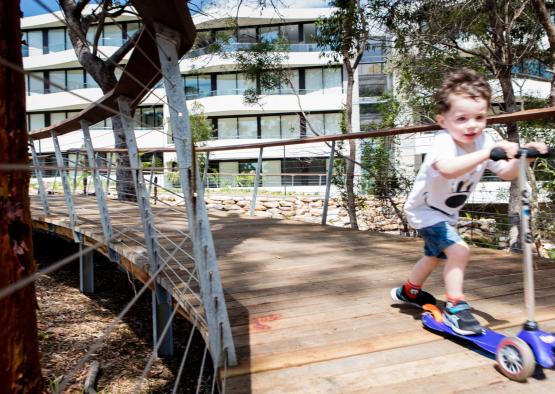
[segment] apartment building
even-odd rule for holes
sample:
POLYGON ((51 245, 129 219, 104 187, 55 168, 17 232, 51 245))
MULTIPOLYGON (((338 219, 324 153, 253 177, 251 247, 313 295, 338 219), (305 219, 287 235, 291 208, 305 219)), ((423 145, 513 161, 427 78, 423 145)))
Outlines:
MULTIPOLYGON (((196 46, 180 62, 188 108, 201 108, 214 130, 209 146, 233 145, 340 133, 341 113, 345 100, 345 76, 341 65, 322 55, 315 41, 316 19, 330 14, 332 9, 251 9, 243 7, 238 11, 213 10, 194 17, 198 33, 196 46), (233 53, 261 41, 271 41, 282 38, 288 51, 284 52, 291 82, 270 91, 264 91, 260 105, 245 104, 244 91, 259 84, 237 71, 233 53), (218 53, 211 52, 214 43, 218 43, 218 53)), ((24 66, 30 73, 26 80, 28 123, 31 130, 54 124, 76 113, 89 103, 101 97, 102 93, 94 81, 82 68, 77 61, 60 13, 41 15, 22 19, 24 66)), ((297 187, 305 191, 320 187, 325 181, 325 177, 314 175, 325 173, 329 152, 325 143, 264 149, 262 166, 263 174, 262 187, 297 187)), ((354 131, 366 130, 379 116, 376 106, 380 96, 391 85, 384 71, 385 57, 378 38, 369 44, 355 79, 353 125, 354 131)), ((137 140, 140 148, 173 147, 168 121, 168 107, 162 86, 158 85, 143 101, 135 112, 137 140)), ((236 174, 252 174, 256 167, 258 150, 238 150, 212 153, 209 158, 209 171, 225 175, 211 178, 211 187, 239 186, 236 174)), ((141 26, 133 15, 124 15, 104 26, 99 43, 99 52, 108 56, 141 26)), ((92 127, 95 148, 113 147, 110 119, 92 127)), ((62 148, 71 159, 71 150, 82 148, 81 134, 77 132, 59 137, 62 148)), ((50 140, 35 143, 44 160, 54 151, 50 140)), ((176 156, 171 153, 155 153, 157 162, 171 167, 176 156)), ((96 31, 94 25, 89 32, 90 42, 96 31)), ((142 157, 145 162, 152 162, 152 154, 142 157)), ((166 177, 166 184, 172 181, 166 177)))

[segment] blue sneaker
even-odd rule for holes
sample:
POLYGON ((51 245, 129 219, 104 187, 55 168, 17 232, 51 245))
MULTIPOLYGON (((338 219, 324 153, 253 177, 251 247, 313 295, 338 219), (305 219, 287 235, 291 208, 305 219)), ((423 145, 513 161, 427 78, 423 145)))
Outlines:
POLYGON ((405 294, 404 285, 396 288, 391 289, 390 294, 391 298, 395 301, 399 302, 413 305, 418 307, 422 307, 423 305, 428 304, 436 305, 436 301, 435 297, 431 294, 422 290, 418 291, 415 297, 409 297, 405 294))
POLYGON ((475 317, 471 314, 471 308, 468 303, 464 301, 461 301, 454 305, 448 302, 444 310, 443 317, 444 324, 448 326, 455 332, 461 335, 476 335, 484 333, 484 329, 475 317))

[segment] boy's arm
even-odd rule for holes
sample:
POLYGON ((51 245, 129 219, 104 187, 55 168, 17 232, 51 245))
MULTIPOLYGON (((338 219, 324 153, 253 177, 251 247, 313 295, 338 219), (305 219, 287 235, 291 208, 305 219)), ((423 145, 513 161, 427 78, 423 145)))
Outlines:
MULTIPOLYGON (((448 179, 452 179, 462 175, 471 171, 479 165, 490 158, 491 148, 487 148, 453 158, 441 159, 436 162, 432 165, 434 169, 440 173, 444 177, 448 179)), ((506 166, 502 170, 497 172, 498 176, 505 180, 510 180, 515 178, 518 173, 518 160, 510 159, 506 166)), ((509 157, 514 157, 517 153, 519 148, 518 144, 507 141, 502 141, 493 146, 501 148, 506 152, 509 157)))
POLYGON ((448 179, 452 179, 469 172, 483 162, 489 159, 491 149, 484 149, 477 151, 449 159, 441 159, 431 165, 439 174, 448 179))

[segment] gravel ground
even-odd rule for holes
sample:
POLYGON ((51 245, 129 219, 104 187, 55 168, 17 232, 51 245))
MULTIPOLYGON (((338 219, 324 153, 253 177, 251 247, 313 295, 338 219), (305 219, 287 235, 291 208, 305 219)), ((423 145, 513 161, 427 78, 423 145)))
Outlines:
MULTIPOLYGON (((94 342, 100 339, 118 314, 134 296, 142 284, 131 280, 126 273, 101 255, 95 253, 95 294, 85 295, 79 292, 78 260, 38 280, 36 286, 38 305, 38 325, 43 374, 48 392, 56 386, 56 380, 71 374, 70 385, 63 390, 68 393, 81 393, 92 361, 99 361, 101 369, 96 387, 99 393, 134 393, 152 351, 150 292, 145 293, 102 342, 104 345, 93 354, 82 367, 71 373, 94 342)), ((169 359, 156 359, 140 388, 141 393, 172 393, 182 356, 192 327, 184 318, 176 317, 173 324, 176 357, 169 359)), ((38 231, 33 237, 36 261, 40 270, 78 250, 78 245, 38 231)), ((178 390, 181 394, 196 392, 204 350, 204 341, 196 331, 178 390)), ((200 392, 208 394, 211 390, 213 369, 207 356, 200 392)))

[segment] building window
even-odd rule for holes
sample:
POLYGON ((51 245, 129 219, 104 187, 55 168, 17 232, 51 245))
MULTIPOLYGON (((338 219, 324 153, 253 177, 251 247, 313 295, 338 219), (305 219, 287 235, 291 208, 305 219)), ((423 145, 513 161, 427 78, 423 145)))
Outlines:
POLYGON ((261 119, 261 139, 280 139, 281 135, 280 126, 280 116, 262 116, 261 119))
POLYGON ((341 122, 342 118, 341 113, 327 113, 324 115, 325 125, 325 131, 326 135, 342 134, 341 133, 341 122))
POLYGON ((324 114, 307 114, 307 118, 306 135, 308 136, 325 135, 325 131, 324 114))
POLYGON ((121 25, 106 25, 103 30, 102 45, 106 46, 110 46, 119 47, 123 44, 123 34, 121 25))
POLYGON ((257 41, 256 28, 252 27, 253 28, 240 28, 238 34, 238 42, 241 43, 256 43, 257 41))
POLYGON ((66 86, 68 90, 81 89, 85 88, 84 74, 83 70, 67 70, 67 86, 66 86))
POLYGON ((136 108, 135 112, 134 117, 135 124, 137 128, 144 128, 148 129, 153 128, 163 128, 163 109, 160 105, 156 107, 140 107, 136 108))
POLYGON ((332 68, 323 68, 323 81, 324 89, 326 93, 342 93, 342 77, 341 68, 337 67, 332 68))
POLYGON ((316 31, 316 27, 314 23, 307 23, 303 25, 303 39, 304 43, 316 43, 316 36, 317 32, 316 31))
POLYGON ((35 31, 29 31, 27 34, 28 53, 30 57, 31 56, 40 55, 44 53, 43 48, 43 35, 42 30, 37 30, 35 31))
POLYGON ((132 22, 134 23, 127 23, 126 28, 126 38, 130 38, 131 37, 140 29, 140 23, 136 22, 132 22))
POLYGON ((64 29, 48 29, 48 52, 58 52, 63 51, 67 49, 66 44, 66 34, 64 29))
POLYGON ((256 89, 256 81, 247 78, 245 74, 241 73, 240 73, 238 74, 237 75, 237 85, 238 93, 236 94, 242 94, 246 91, 245 90, 249 89, 253 90, 256 89))
POLYGON ((43 128, 46 126, 45 119, 45 115, 44 113, 34 114, 32 113, 28 115, 28 129, 29 131, 38 129, 43 128))
POLYGON ((65 79, 65 71, 63 70, 58 70, 56 71, 51 71, 50 70, 48 80, 49 78, 49 93, 53 93, 65 91, 66 82, 65 79))
POLYGON ((281 26, 281 35, 287 43, 293 44, 299 42, 299 29, 298 25, 294 24, 296 25, 287 25, 281 26))
POLYGON ((44 94, 45 92, 45 87, 43 77, 43 73, 41 72, 32 72, 29 76, 29 90, 28 90, 30 94, 44 94))
POLYGON ((306 132, 307 136, 341 134, 341 113, 326 113, 324 114, 307 114, 307 119, 309 123, 306 127, 306 132), (312 126, 312 129, 309 127, 312 126))
POLYGON ((257 117, 238 117, 239 129, 239 139, 257 139, 257 117))
POLYGON ((218 135, 218 139, 236 139, 238 134, 237 131, 237 118, 221 118, 217 120, 218 135))
POLYGON ((300 119, 299 115, 285 115, 281 116, 281 124, 282 138, 287 139, 296 139, 300 138, 300 119))
POLYGON ((375 125, 381 121, 381 113, 377 103, 372 103, 368 104, 360 104, 360 127, 361 131, 369 131, 375 129, 375 125))
POLYGON ((236 78, 237 78, 236 74, 217 74, 217 95, 233 95, 237 94, 237 83, 236 78))
POLYGON ((271 42, 275 41, 279 39, 279 27, 277 26, 271 26, 267 27, 260 27, 259 29, 259 33, 260 41, 271 42))

